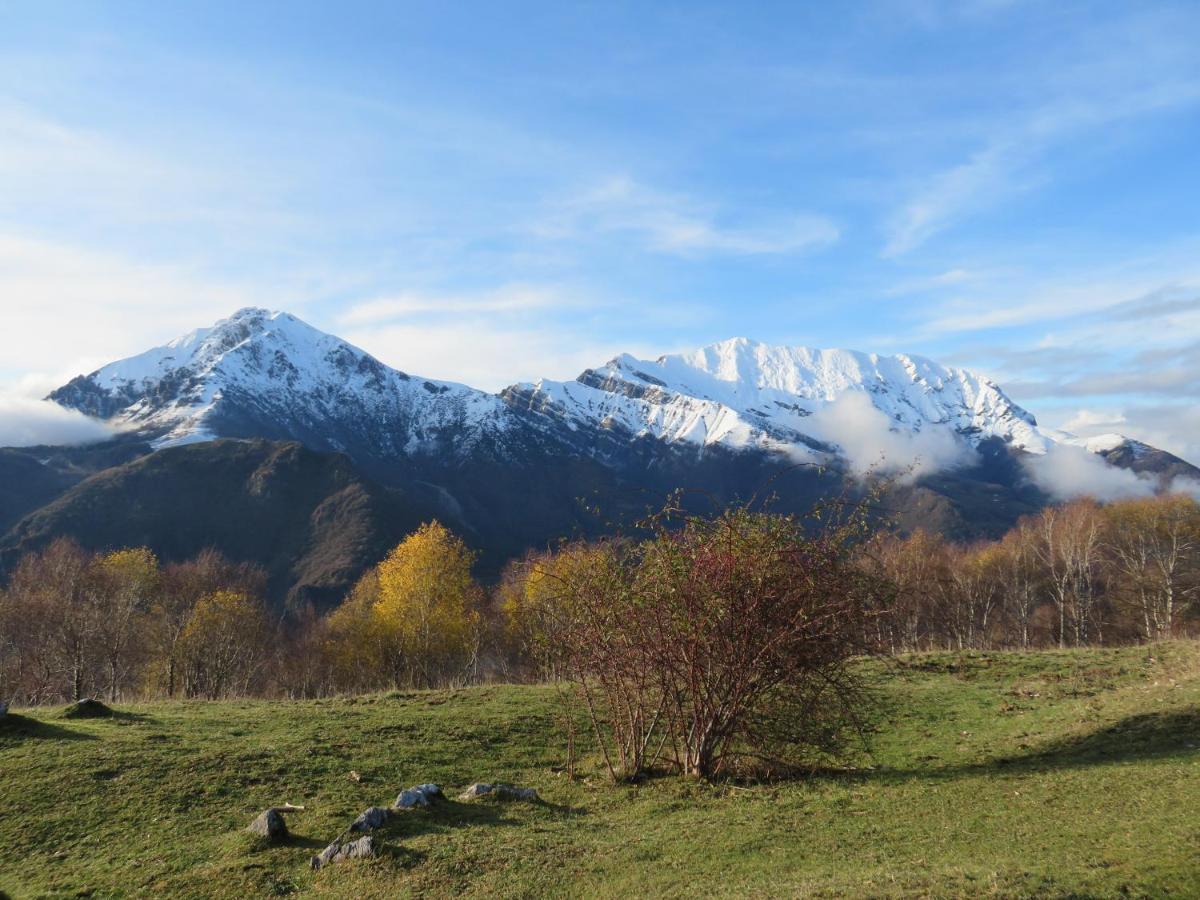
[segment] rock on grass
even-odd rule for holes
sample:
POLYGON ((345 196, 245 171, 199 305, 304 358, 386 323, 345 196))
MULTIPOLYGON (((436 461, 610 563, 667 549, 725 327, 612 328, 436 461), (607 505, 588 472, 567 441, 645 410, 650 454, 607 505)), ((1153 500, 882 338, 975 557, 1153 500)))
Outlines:
POLYGON ((387 823, 391 813, 386 807, 372 806, 359 815, 350 826, 349 830, 353 832, 367 832, 381 827, 387 823))
POLYGON ((486 783, 475 783, 460 794, 458 800, 469 801, 486 797, 503 801, 516 801, 537 802, 541 799, 536 789, 517 787, 509 784, 501 783, 492 784, 486 783))
POLYGON ((325 848, 319 855, 312 857, 310 864, 314 870, 318 870, 327 865, 345 860, 369 858, 376 856, 378 851, 373 837, 366 836, 356 840, 344 843, 336 841, 325 848))
POLYGON ((103 702, 90 698, 83 698, 66 707, 62 714, 62 718, 77 719, 111 717, 115 712, 103 702))
POLYGON ((434 801, 442 798, 443 794, 439 785, 430 783, 417 785, 398 794, 392 807, 396 809, 427 808, 434 801))
POLYGON ((288 837, 288 830, 282 815, 277 809, 271 808, 262 812, 252 821, 247 830, 254 834, 265 838, 271 841, 282 841, 288 837))

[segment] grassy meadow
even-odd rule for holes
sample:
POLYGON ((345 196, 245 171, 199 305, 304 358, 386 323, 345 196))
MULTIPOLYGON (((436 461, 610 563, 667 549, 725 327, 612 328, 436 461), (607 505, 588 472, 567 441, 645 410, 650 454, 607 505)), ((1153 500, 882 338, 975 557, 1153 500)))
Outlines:
POLYGON ((156 703, 125 707, 113 718, 69 719, 54 709, 19 710, 0 726, 0 895, 92 897, 699 896, 1200 897, 1200 644, 1179 642, 1138 648, 1026 653, 927 654, 864 664, 881 697, 870 748, 841 771, 770 783, 695 783, 668 776, 637 785, 611 786, 587 757, 575 782, 562 772, 566 744, 552 687, 500 686, 298 702, 245 701, 156 703), (368 805, 387 805, 401 789, 426 780, 441 783, 451 797, 470 782, 497 780, 537 787, 544 803, 451 802, 398 816, 379 834, 386 848, 381 858, 309 871, 308 860, 368 805), (288 817, 291 842, 271 847, 243 831, 260 809, 288 802, 308 807, 288 817))

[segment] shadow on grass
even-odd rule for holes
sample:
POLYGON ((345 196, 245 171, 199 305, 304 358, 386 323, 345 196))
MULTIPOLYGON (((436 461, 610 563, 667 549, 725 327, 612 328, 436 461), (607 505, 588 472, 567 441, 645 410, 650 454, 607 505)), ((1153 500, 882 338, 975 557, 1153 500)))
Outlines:
POLYGON ((114 721, 124 724, 146 724, 155 725, 160 723, 159 719, 148 714, 117 711, 108 719, 114 721))
POLYGON ((1130 716, 1110 726, 1085 735, 1051 742, 1022 755, 995 760, 995 766, 1078 767, 1109 763, 1169 758, 1186 755, 1200 747, 1200 708, 1130 716))
POLYGON ((504 811, 495 804, 465 803, 447 798, 426 809, 407 810, 393 816, 388 826, 388 831, 402 837, 408 837, 429 833, 441 833, 457 828, 475 826, 497 827, 519 825, 520 823, 503 815, 504 811))
POLYGON ((404 811, 394 815, 386 827, 386 834, 399 838, 413 837, 424 834, 439 834, 466 827, 522 827, 525 823, 521 820, 507 815, 515 805, 546 810, 560 816, 579 816, 587 814, 585 810, 546 802, 539 800, 535 802, 477 800, 469 803, 451 799, 444 799, 427 808, 404 811))
POLYGON ((403 868, 411 868, 419 865, 428 857, 426 852, 392 844, 384 844, 380 849, 380 856, 403 868))
POLYGON ((1112 725, 1086 734, 1055 740, 1030 748, 1027 752, 968 764, 911 768, 881 768, 873 770, 826 772, 822 776, 853 780, 902 781, 917 779, 946 779, 965 775, 1044 771, 1062 769, 1076 769, 1108 764, 1179 758, 1200 751, 1200 708, 1130 716, 1112 725))
POLYGON ((288 836, 281 844, 287 847, 311 849, 319 850, 323 849, 328 845, 329 841, 324 841, 314 837, 308 837, 289 832, 288 836))
POLYGON ((95 735, 72 730, 50 722, 10 713, 0 719, 0 739, 14 738, 19 739, 52 740, 98 740, 95 735))
POLYGON ((73 714, 70 707, 59 713, 56 718, 66 721, 108 721, 126 724, 157 724, 158 719, 145 713, 137 713, 111 709, 106 706, 102 712, 90 712, 83 714, 73 714))

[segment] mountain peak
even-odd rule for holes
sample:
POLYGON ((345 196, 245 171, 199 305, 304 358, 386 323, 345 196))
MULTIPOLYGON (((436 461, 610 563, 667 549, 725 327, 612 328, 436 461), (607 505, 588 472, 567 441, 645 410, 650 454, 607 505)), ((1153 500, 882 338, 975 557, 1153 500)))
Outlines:
POLYGON ((396 454, 420 445, 435 431, 470 418, 494 415, 503 407, 496 397, 460 385, 416 379, 388 367, 357 347, 315 328, 288 313, 249 306, 224 319, 128 359, 112 363, 51 393, 51 400, 148 435, 160 446, 226 437, 296 438, 319 448, 341 450, 366 439, 376 452, 396 454))

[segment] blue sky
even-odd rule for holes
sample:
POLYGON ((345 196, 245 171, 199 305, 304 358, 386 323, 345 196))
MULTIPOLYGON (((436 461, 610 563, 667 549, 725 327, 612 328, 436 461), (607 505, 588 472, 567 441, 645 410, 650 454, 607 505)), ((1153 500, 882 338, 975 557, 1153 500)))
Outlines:
POLYGON ((287 309, 411 372, 493 388, 538 376, 569 377, 622 351, 652 356, 740 334, 770 342, 922 354, 989 373, 1044 422, 1087 433, 1120 430, 1200 460, 1200 4, 899 0, 854 4, 65 3, 43 0, 0 7, 0 383, 28 394, 251 304, 287 309))

